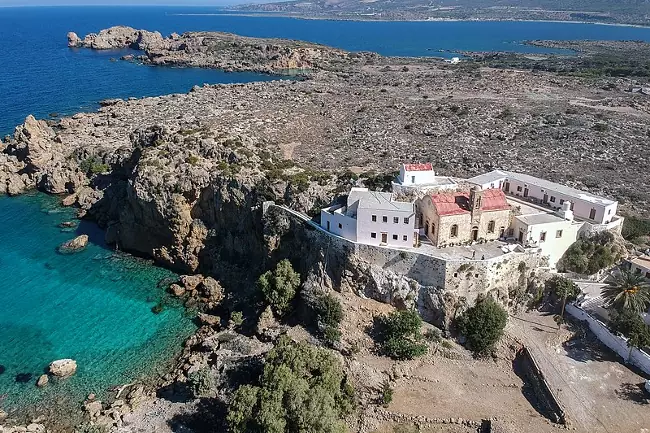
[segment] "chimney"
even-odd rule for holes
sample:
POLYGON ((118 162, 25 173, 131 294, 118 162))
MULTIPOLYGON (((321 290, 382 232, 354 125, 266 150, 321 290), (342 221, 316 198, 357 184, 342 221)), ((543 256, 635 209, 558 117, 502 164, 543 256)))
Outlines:
POLYGON ((569 201, 565 201, 562 205, 561 209, 556 212, 556 214, 564 219, 569 221, 573 221, 574 219, 574 215, 572 210, 571 209, 571 202, 569 201))

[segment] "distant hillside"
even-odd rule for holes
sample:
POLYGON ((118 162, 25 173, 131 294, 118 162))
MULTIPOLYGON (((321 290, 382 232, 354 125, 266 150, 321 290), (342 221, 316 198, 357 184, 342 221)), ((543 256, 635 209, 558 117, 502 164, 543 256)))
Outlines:
POLYGON ((352 19, 394 19, 398 20, 415 19, 508 19, 521 20, 525 19, 590 21, 650 25, 650 0, 430 0, 294 0, 284 2, 244 5, 235 8, 239 10, 272 12, 310 17, 334 17, 352 19))

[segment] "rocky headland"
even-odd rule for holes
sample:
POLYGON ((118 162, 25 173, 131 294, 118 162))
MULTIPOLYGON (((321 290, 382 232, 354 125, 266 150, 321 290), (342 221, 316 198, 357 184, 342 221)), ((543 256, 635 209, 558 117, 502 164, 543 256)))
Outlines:
POLYGON ((82 39, 74 32, 68 33, 68 46, 104 50, 129 48, 144 51, 143 55, 136 58, 144 63, 154 65, 168 65, 219 69, 227 71, 249 71, 275 74, 296 75, 307 74, 315 70, 345 70, 379 56, 373 53, 352 53, 308 42, 244 37, 227 33, 213 32, 189 32, 181 34, 174 33, 165 38, 158 32, 152 32, 121 26, 117 26, 87 35, 82 39))
MULTIPOLYGON (((174 371, 162 379, 170 393, 178 393, 191 373, 209 364, 224 393, 229 389, 222 383, 233 363, 258 362, 280 332, 301 332, 279 323, 270 311, 255 311, 243 337, 227 319, 233 311, 244 311, 254 305, 255 279, 283 258, 290 258, 303 277, 302 297, 307 298, 323 287, 403 304, 407 300, 392 295, 409 282, 359 262, 352 255, 336 262, 329 260, 328 245, 313 243, 308 231, 278 212, 265 212, 265 202, 272 201, 311 215, 358 183, 383 189, 401 161, 431 161, 441 174, 461 177, 499 168, 521 171, 617 198, 629 212, 646 212, 650 207, 650 192, 638 186, 650 183, 646 148, 650 105, 645 95, 626 92, 636 79, 562 76, 552 73, 490 68, 471 62, 453 65, 431 59, 386 58, 375 55, 358 55, 318 46, 287 41, 258 40, 215 33, 191 33, 164 38, 160 35, 121 27, 80 38, 69 34, 71 46, 108 49, 129 47, 146 51, 146 63, 194 66, 270 72, 299 68, 310 69, 309 79, 195 87, 188 93, 138 99, 103 101, 99 110, 54 120, 38 120, 31 116, 0 144, 0 194, 19 194, 31 189, 62 195, 66 205, 79 207, 79 217, 92 219, 106 229, 106 240, 124 250, 151 257, 160 264, 191 275, 169 286, 170 293, 199 308, 201 328, 187 343, 174 371)), ((127 402, 119 395, 108 405, 88 399, 85 407, 91 420, 120 427, 144 397, 154 393, 139 386, 129 386, 127 402)), ((348 359, 346 368, 368 384, 365 400, 378 394, 384 375, 348 359)), ((350 306, 351 315, 365 311, 363 329, 373 321, 368 310, 350 306)), ((426 301, 442 310, 455 302, 441 298, 426 301)), ((340 350, 353 354, 356 342, 347 340, 340 350)))

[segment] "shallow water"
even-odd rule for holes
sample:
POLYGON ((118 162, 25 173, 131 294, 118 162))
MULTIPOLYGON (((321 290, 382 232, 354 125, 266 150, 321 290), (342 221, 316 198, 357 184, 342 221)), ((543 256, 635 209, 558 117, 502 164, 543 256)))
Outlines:
POLYGON ((160 281, 174 276, 172 272, 152 266, 149 262, 111 251, 103 243, 103 233, 92 224, 82 223, 73 233, 60 229, 57 224, 73 219, 73 210, 59 208, 57 198, 39 194, 14 198, 0 197, 0 316, 0 364, 6 368, 0 379, 0 395, 4 395, 4 410, 39 402, 44 397, 51 399, 53 394, 79 401, 91 392, 101 395, 111 386, 125 383, 158 372, 181 349, 183 341, 191 334, 195 327, 179 302, 168 297, 163 287, 156 287, 160 281), (49 384, 43 391, 34 384, 52 360, 71 357, 78 362, 78 373, 67 380, 49 384), (58 254, 56 246, 80 233, 90 234, 91 243, 83 252, 67 255, 58 254), (151 308, 162 300, 166 306, 160 314, 153 314, 151 308), (18 383, 15 377, 20 374, 32 375, 28 383, 18 383))

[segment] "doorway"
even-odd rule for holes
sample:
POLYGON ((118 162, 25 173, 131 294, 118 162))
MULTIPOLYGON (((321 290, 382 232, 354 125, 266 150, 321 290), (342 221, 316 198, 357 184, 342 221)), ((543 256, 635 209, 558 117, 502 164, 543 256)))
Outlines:
POLYGON ((518 239, 519 243, 523 244, 524 234, 525 233, 521 230, 520 229, 518 239))
POLYGON ((530 190, 526 187, 525 189, 524 187, 523 197, 528 197, 529 191, 530 190))
POLYGON ((385 232, 381 233, 381 242, 382 244, 386 244, 387 242, 387 234, 388 233, 385 232))
POLYGON ((544 194, 543 198, 543 202, 544 204, 548 204, 548 194, 544 194))
POLYGON ((472 230, 471 237, 472 241, 477 241, 478 239, 478 235, 479 231, 478 227, 473 227, 472 230))
POLYGON ((329 233, 330 229, 330 221, 327 221, 327 230, 329 233))
POLYGON ((505 183, 504 190, 507 193, 511 192, 510 191, 510 183, 506 181, 505 183))

